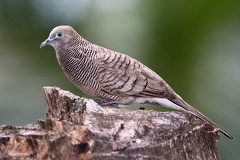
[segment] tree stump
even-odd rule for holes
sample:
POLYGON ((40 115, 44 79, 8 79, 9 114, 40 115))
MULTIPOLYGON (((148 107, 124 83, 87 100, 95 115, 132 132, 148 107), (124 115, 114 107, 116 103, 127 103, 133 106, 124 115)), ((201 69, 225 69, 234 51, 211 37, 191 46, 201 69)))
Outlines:
POLYGON ((0 126, 0 159, 55 159, 62 160, 69 159, 73 160, 82 159, 93 159, 104 160, 108 159, 123 160, 139 159, 143 160, 147 159, 178 160, 184 159, 215 160, 219 159, 216 143, 219 138, 219 133, 214 127, 188 114, 180 112, 159 112, 148 110, 133 110, 121 109, 114 107, 100 106, 92 100, 80 97, 56 87, 43 87, 48 105, 48 109, 44 120, 38 120, 38 124, 29 125, 22 127, 3 125, 0 126))

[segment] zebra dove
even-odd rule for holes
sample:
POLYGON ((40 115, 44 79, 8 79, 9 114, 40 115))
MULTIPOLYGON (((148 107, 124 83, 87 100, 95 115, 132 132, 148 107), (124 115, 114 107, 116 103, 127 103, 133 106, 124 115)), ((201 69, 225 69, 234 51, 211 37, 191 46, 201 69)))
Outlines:
POLYGON ((40 48, 47 45, 51 45, 55 50, 57 59, 60 66, 64 73, 72 83, 76 85, 79 89, 90 95, 105 99, 117 104, 127 105, 132 104, 146 104, 163 106, 187 112, 194 115, 200 119, 214 126, 222 133, 229 138, 233 140, 233 136, 228 133, 207 117, 187 103, 177 94, 173 90, 160 76, 137 60, 127 55, 104 48, 105 47, 98 46, 89 42, 82 37, 70 26, 58 26, 53 29, 47 39, 41 44, 40 48))

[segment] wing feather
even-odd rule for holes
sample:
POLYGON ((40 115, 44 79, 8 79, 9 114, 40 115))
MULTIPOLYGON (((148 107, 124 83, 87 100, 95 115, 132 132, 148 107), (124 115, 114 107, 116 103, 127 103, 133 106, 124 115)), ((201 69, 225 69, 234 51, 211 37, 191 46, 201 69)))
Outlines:
POLYGON ((169 86, 164 81, 161 77, 138 61, 126 55, 116 52, 107 53, 105 52, 103 57, 103 53, 99 53, 97 58, 97 62, 100 66, 97 80, 98 80, 105 92, 113 95, 115 94, 119 94, 123 96, 144 97, 153 97, 166 98, 168 94, 168 90, 169 86))

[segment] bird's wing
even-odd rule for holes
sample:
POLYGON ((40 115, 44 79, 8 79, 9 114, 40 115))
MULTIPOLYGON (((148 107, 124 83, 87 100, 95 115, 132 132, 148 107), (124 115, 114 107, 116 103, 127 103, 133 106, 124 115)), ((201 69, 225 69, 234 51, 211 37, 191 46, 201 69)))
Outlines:
POLYGON ((138 61, 126 55, 116 52, 105 53, 99 54, 97 58, 97 63, 99 64, 98 81, 101 85, 104 92, 107 92, 112 95, 117 94, 123 96, 151 97, 167 98, 169 94, 168 91, 170 87, 164 81, 161 77, 138 61))
POLYGON ((163 79, 154 72, 136 60, 126 55, 115 52, 107 53, 103 54, 100 54, 97 60, 100 65, 99 72, 99 77, 97 78, 102 87, 102 90, 110 95, 120 95, 128 97, 129 96, 135 97, 154 98, 165 98, 172 102, 175 106, 168 105, 168 107, 177 109, 185 111, 190 113, 196 116, 204 121, 213 125, 220 129, 222 133, 231 139, 234 138, 230 134, 221 128, 215 123, 196 109, 191 106, 184 101, 181 97, 177 95, 163 79))

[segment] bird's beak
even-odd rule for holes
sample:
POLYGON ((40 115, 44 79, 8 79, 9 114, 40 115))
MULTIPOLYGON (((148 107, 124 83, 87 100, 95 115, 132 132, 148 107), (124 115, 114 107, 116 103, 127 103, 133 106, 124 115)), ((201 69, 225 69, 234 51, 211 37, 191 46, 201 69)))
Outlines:
POLYGON ((54 39, 53 37, 52 39, 48 39, 41 43, 40 48, 44 47, 45 46, 50 44, 54 39))

